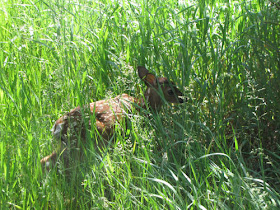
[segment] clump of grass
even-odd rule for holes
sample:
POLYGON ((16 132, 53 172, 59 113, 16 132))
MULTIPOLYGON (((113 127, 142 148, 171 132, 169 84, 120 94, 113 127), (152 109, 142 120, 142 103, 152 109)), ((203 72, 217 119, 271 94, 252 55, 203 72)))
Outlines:
POLYGON ((150 2, 140 1, 39 1, 3 1, 0 7, 0 69, 0 157, 0 208, 68 208, 170 208, 187 209, 237 208, 248 209, 279 208, 279 91, 279 9, 274 1, 237 1, 226 3, 222 1, 154 1, 150 2), (166 106, 161 114, 153 114, 149 119, 137 114, 131 119, 127 136, 117 135, 117 143, 103 153, 96 153, 92 147, 86 149, 86 161, 78 164, 72 171, 70 177, 55 171, 43 175, 39 162, 40 158, 52 151, 56 143, 52 141, 50 129, 57 118, 74 107, 125 92, 134 95, 141 91, 141 85, 134 70, 137 65, 144 65, 159 75, 164 75, 175 81, 188 97, 188 103, 176 107, 166 106))

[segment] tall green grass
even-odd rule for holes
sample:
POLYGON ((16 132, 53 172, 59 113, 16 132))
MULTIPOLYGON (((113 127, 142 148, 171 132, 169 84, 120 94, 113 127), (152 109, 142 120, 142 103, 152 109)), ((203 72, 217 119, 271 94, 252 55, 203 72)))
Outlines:
POLYGON ((83 208, 188 209, 276 209, 280 207, 279 154, 280 125, 279 116, 280 105, 279 8, 270 1, 176 1, 67 1, 63 0, 51 1, 1 1, 0 9, 0 134, 0 209, 70 209, 83 208), (52 139, 50 129, 57 118, 76 106, 117 95, 125 92, 135 96, 144 90, 144 84, 137 78, 136 65, 143 65, 158 75, 164 75, 176 82, 189 99, 187 103, 176 106, 166 106, 161 114, 154 114, 149 118, 136 114, 131 118, 127 136, 117 133, 117 143, 108 148, 104 153, 96 153, 92 147, 86 149, 86 160, 74 167, 70 177, 61 172, 42 173, 40 159, 51 152, 56 144, 52 139))

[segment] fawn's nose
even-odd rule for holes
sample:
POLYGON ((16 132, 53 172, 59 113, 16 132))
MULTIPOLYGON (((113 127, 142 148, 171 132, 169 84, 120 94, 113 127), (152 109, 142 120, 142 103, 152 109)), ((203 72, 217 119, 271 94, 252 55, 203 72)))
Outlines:
POLYGON ((178 96, 179 103, 182 103, 187 102, 188 98, 183 96, 178 96))

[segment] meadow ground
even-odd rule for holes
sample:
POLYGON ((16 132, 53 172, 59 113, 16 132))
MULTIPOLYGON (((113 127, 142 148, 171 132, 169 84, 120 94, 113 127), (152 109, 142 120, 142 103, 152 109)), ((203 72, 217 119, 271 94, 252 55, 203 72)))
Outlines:
POLYGON ((75 0, 38 1, 24 0, 1 0, 0 9, 0 161, 0 209, 87 209, 92 208, 165 209, 276 209, 280 207, 280 155, 279 151, 280 127, 279 113, 280 109, 280 52, 280 2, 275 0, 224 1, 220 0, 161 1, 75 0), (137 76, 137 65, 144 65, 158 75, 163 75, 176 82, 189 99, 187 103, 176 106, 165 106, 163 111, 148 118, 136 114, 132 116, 125 136, 117 132, 116 143, 102 153, 95 152, 93 148, 85 148, 86 160, 74 166, 70 177, 62 171, 42 173, 40 159, 51 152, 55 147, 50 130, 56 119, 76 106, 125 93, 136 96, 144 90, 144 85, 137 76))

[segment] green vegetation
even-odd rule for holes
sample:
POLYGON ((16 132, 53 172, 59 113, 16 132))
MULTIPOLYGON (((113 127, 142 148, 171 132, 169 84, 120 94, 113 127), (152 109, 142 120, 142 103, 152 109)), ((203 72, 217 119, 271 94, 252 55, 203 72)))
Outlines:
POLYGON ((0 9, 0 165, 0 209, 74 209, 78 208, 175 209, 274 209, 280 208, 280 121, 279 117, 280 105, 280 5, 275 0, 267 1, 252 0, 240 1, 203 0, 199 1, 150 1, 78 0, 71 1, 61 0, 39 1, 23 0, 1 0, 0 9), (155 114, 148 118, 137 115, 130 120, 129 135, 116 137, 117 143, 101 154, 89 147, 86 151, 87 159, 74 168, 70 176, 54 171, 44 174, 40 166, 40 159, 51 152, 55 147, 50 130, 56 119, 76 106, 125 93, 135 96, 144 90, 144 85, 137 76, 135 68, 142 64, 158 75, 164 75, 176 82, 189 98, 187 103, 176 106, 166 106, 161 114, 155 114))

